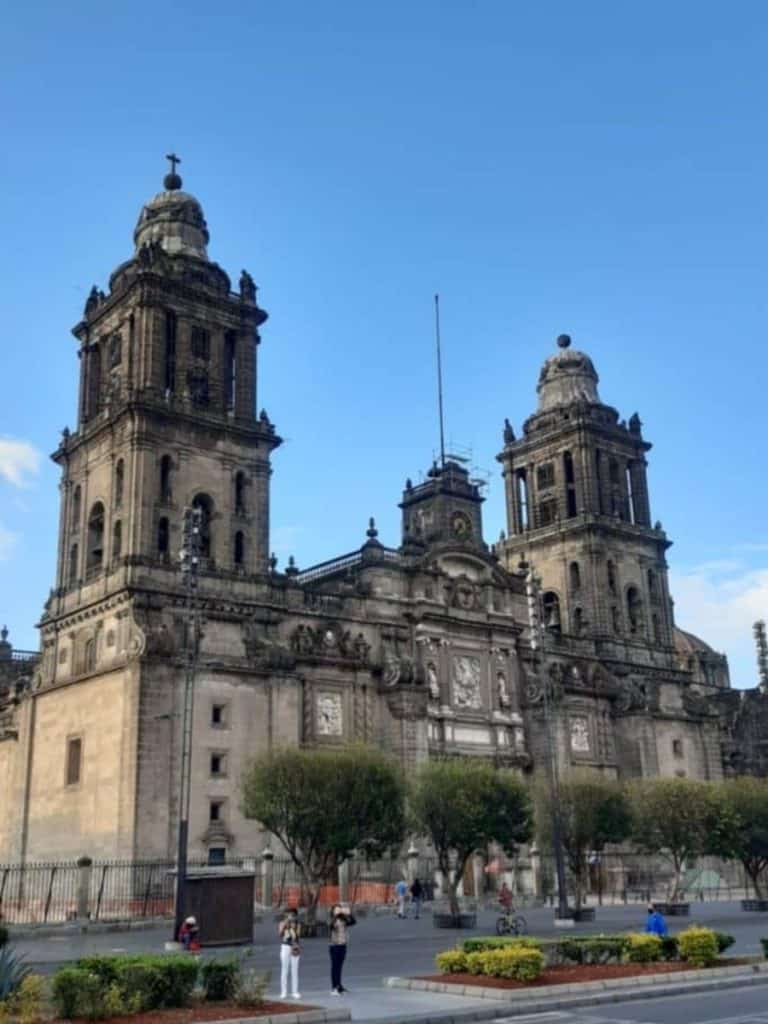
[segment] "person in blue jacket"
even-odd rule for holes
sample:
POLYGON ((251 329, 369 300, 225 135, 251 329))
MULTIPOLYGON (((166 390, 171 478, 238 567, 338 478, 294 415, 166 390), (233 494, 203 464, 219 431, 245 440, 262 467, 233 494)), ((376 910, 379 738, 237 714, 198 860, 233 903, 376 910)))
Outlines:
POLYGON ((660 938, 664 937, 668 935, 668 928, 663 915, 653 904, 649 904, 648 909, 648 916, 646 922, 645 932, 656 935, 660 938))

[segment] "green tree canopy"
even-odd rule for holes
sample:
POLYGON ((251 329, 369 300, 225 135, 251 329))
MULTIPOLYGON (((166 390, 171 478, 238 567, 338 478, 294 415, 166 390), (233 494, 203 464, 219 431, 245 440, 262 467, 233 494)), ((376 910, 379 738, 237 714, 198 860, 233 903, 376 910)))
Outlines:
POLYGON ((427 835, 434 846, 439 866, 448 889, 452 914, 459 914, 457 888, 468 860, 475 851, 494 841, 511 853, 517 844, 528 841, 532 832, 532 816, 530 799, 521 779, 510 771, 497 769, 485 761, 468 758, 464 759, 431 761, 420 769, 411 787, 410 800, 415 830, 427 835))
POLYGON ((242 808, 246 817, 255 819, 280 839, 289 855, 298 868, 311 895, 310 913, 314 913, 321 885, 355 849, 370 860, 400 846, 405 836, 405 787, 399 768, 376 750, 362 745, 335 750, 283 749, 257 757, 250 764, 242 777, 242 808))
MULTIPOLYGON (((558 784, 560 816, 561 838, 567 864, 574 886, 576 909, 581 907, 587 884, 589 854, 594 851, 599 852, 609 843, 621 843, 631 834, 632 818, 630 803, 625 790, 617 781, 591 773, 569 775, 558 784)), ((553 848, 553 803, 549 787, 541 785, 537 789, 536 829, 540 843, 545 847, 553 848)))
POLYGON ((674 901, 679 898, 683 870, 686 862, 709 851, 711 834, 715 831, 719 815, 719 801, 713 784, 685 778, 647 778, 633 784, 630 791, 632 807, 632 842, 642 852, 661 855, 669 860, 674 870, 673 888, 669 898, 674 901))
POLYGON ((766 891, 765 876, 768 869, 768 779, 743 776, 727 780, 717 787, 722 812, 719 816, 711 835, 708 852, 727 858, 740 861, 752 882, 757 898, 764 900, 766 891))

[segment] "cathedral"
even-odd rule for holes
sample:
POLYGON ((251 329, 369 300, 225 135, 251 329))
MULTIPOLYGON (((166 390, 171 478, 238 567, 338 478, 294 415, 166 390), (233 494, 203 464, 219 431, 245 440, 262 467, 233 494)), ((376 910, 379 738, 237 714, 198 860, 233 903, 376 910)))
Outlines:
POLYGON ((280 434, 258 403, 258 351, 267 319, 251 275, 243 270, 236 284, 208 255, 209 234, 201 204, 185 191, 173 161, 162 191, 143 206, 134 233, 134 254, 111 273, 107 290, 93 287, 78 325, 79 389, 76 429, 64 431, 53 457, 61 471, 59 542, 55 580, 40 621, 40 654, 16 657, 4 634, 0 650, 0 783, 8 801, 0 822, 0 862, 73 858, 173 858, 177 831, 189 598, 179 561, 185 508, 197 509, 200 525, 199 573, 194 602, 201 629, 194 680, 190 854, 216 862, 260 851, 264 835, 239 809, 239 779, 251 755, 287 744, 375 743, 410 770, 431 757, 480 756, 528 776, 543 765, 552 736, 561 772, 578 765, 619 778, 664 774, 713 779, 742 770, 767 771, 760 737, 768 734, 765 693, 731 691, 726 658, 675 625, 665 560, 670 541, 651 511, 646 475, 649 444, 637 413, 625 420, 600 398, 594 363, 563 334, 539 373, 536 408, 518 434, 507 419, 498 457, 505 485, 507 532, 492 546, 483 539, 482 491, 459 459, 444 457, 400 494, 400 545, 385 547, 372 520, 361 545, 312 568, 279 570, 269 551, 270 477, 280 434))

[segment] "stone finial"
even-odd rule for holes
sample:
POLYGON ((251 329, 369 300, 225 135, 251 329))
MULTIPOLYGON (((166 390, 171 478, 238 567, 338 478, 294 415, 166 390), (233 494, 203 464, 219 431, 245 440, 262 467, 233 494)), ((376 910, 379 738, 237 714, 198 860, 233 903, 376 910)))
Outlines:
POLYGON ((508 418, 504 419, 503 439, 505 444, 509 444, 515 442, 515 435, 514 430, 508 418))
POLYGON ((642 425, 639 415, 636 411, 632 415, 629 420, 629 431, 635 434, 640 434, 642 425))
POLYGON ((2 629, 0 629, 0 640, 6 644, 9 633, 7 626, 3 625, 2 629))
POLYGON ((375 525, 375 520, 373 517, 369 517, 369 524, 368 528, 366 532, 366 536, 371 540, 375 540, 378 536, 378 531, 375 525))
POLYGON ((407 478, 405 484, 405 491, 409 491, 413 489, 413 486, 411 478, 407 478))
POLYGON ((278 563, 278 558, 274 552, 270 555, 269 562, 270 570, 273 574, 276 571, 278 563))
POLYGON ((568 348, 571 344, 571 339, 570 335, 566 334, 560 334, 556 340, 557 346, 563 349, 568 348))
POLYGON ((299 570, 295 563, 294 555, 290 555, 288 560, 288 564, 285 573, 286 576, 293 577, 297 576, 299 574, 299 570))

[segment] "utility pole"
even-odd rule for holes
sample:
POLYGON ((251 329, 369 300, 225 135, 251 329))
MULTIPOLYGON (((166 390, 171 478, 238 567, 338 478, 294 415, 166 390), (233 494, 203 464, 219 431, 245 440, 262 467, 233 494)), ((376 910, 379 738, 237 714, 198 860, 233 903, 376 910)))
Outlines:
POLYGON ((526 593, 531 633, 531 645, 534 656, 534 671, 539 675, 542 687, 550 796, 552 815, 552 839, 558 889, 558 904, 555 922, 571 921, 568 905, 565 861, 562 840, 562 821, 559 788, 559 778, 556 747, 552 732, 552 719, 548 681, 543 675, 543 651, 545 636, 542 618, 540 583, 531 566, 523 562, 520 567, 526 570, 526 593))
POLYGON ((186 507, 183 514, 182 545, 179 556, 185 591, 185 674, 182 719, 182 744, 179 789, 179 811, 174 935, 174 939, 178 939, 179 930, 186 916, 185 911, 191 778, 191 759, 194 704, 194 686, 199 644, 199 625, 196 595, 199 567, 203 513, 201 508, 186 507))

